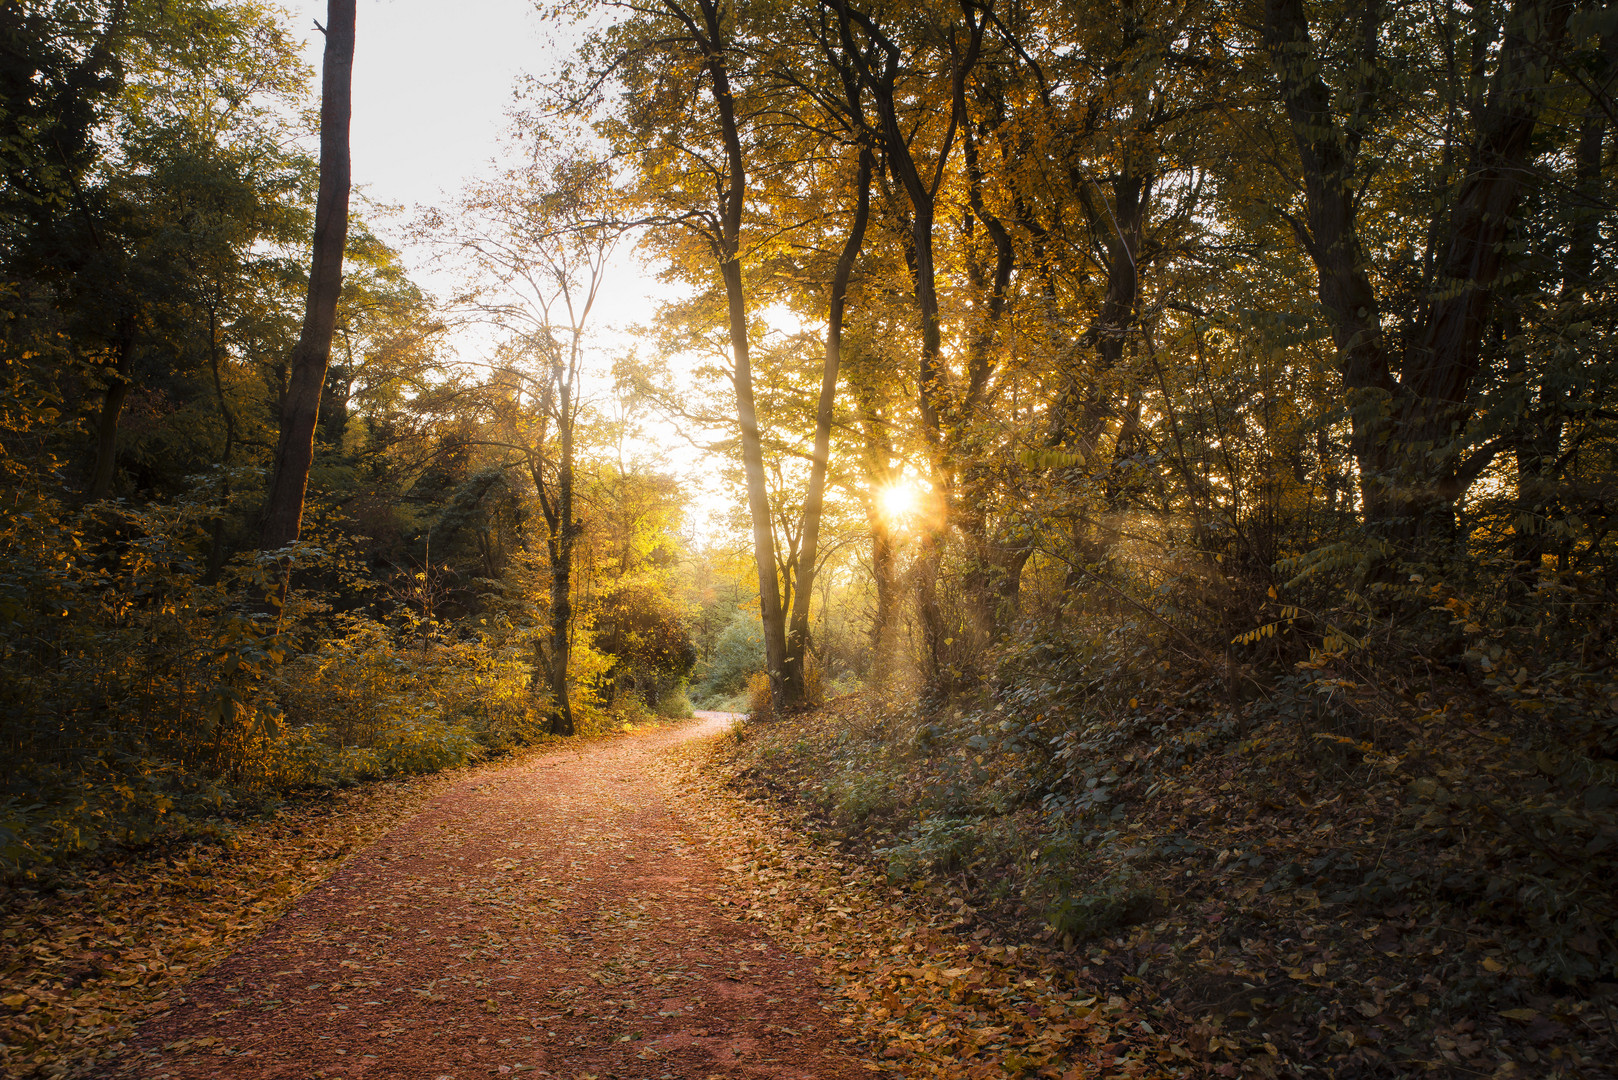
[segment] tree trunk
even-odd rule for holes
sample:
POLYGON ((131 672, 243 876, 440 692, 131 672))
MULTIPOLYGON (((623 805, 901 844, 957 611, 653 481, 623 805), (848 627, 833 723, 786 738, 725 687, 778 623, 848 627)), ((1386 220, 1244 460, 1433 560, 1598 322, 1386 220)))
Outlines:
POLYGON ((722 191, 718 258, 727 302, 729 336, 733 353, 737 415, 746 488, 753 531, 767 669, 773 706, 778 714, 787 707, 783 679, 786 655, 786 629, 777 567, 761 439, 753 391, 745 298, 740 257, 740 233, 745 203, 745 169, 729 74, 724 62, 723 12, 709 0, 700 3, 704 24, 702 38, 727 161, 728 186, 722 191))
POLYGON ((87 496, 89 501, 98 501, 108 496, 116 473, 116 440, 121 411, 128 394, 134 351, 134 327, 128 319, 120 324, 116 346, 117 358, 106 388, 96 428, 96 456, 87 496))
POLYGON ((872 540, 871 556, 873 576, 877 593, 869 635, 872 658, 868 682, 875 686, 883 685, 893 673, 897 622, 901 595, 898 571, 899 546, 872 493, 893 482, 896 471, 892 465, 895 456, 892 444, 879 412, 874 387, 851 372, 851 383, 858 405, 863 443, 863 464, 867 485, 865 504, 872 540))
MULTIPOLYGON (((557 470, 556 509, 558 519, 557 542, 553 547, 551 593, 551 646, 549 680, 554 700, 554 732, 568 737, 576 733, 567 682, 570 662, 572 625, 571 578, 574 550, 578 530, 573 511, 574 479, 573 471, 574 439, 572 408, 572 377, 565 381, 559 380, 559 413, 560 459, 557 470)), ((577 349, 576 336, 573 348, 577 349)))
POLYGON ((897 546, 886 524, 878 512, 871 515, 872 531, 872 567, 877 596, 869 633, 869 638, 872 657, 869 684, 875 687, 886 686, 894 672, 897 622, 900 597, 898 574, 897 546))
POLYGON ((349 139, 356 0, 328 0, 328 19, 323 63, 319 182, 310 276, 302 329, 292 357, 289 386, 280 419, 280 435, 261 536, 262 549, 278 549, 298 540, 314 446, 314 439, 334 332, 346 243, 351 172, 349 139))
POLYGON ((918 367, 918 408, 928 449, 933 504, 925 514, 913 578, 923 641, 922 665, 926 696, 935 703, 949 692, 952 683, 941 651, 947 634, 937 592, 944 540, 950 525, 953 490, 944 427, 948 395, 948 370, 943 358, 933 234, 938 193, 957 130, 968 118, 961 114, 962 84, 979 57, 987 13, 975 20, 968 9, 969 33, 967 50, 953 57, 948 123, 935 160, 931 179, 924 178, 911 149, 914 137, 898 115, 898 82, 903 52, 869 16, 853 8, 844 0, 827 0, 842 17, 845 51, 855 63, 874 101, 888 170, 905 193, 911 211, 905 252, 920 324, 921 346, 918 367), (875 70, 852 40, 849 23, 857 24, 883 53, 881 71, 875 70))
MULTIPOLYGON (((976 293, 989 293, 982 321, 971 338, 967 354, 967 385, 961 416, 964 424, 972 423, 979 415, 995 364, 994 348, 1000 338, 1000 325, 1008 307, 1010 282, 1016 260, 1010 234, 983 197, 984 178, 972 124, 967 120, 964 80, 956 80, 955 107, 962 117, 962 146, 967 175, 969 211, 964 215, 964 232, 970 240, 976 223, 981 223, 994 248, 994 266, 987 275, 969 249, 965 262, 968 277, 976 293)), ((962 593, 971 625, 970 654, 978 658, 998 637, 999 618, 998 575, 990 515, 993 481, 979 459, 967 462, 957 481, 960 497, 955 517, 972 559, 963 581, 962 593)), ((1004 109, 996 98, 996 127, 1004 109)), ((970 677, 975 681, 982 673, 974 667, 970 677)))
POLYGON ((869 213, 869 187, 875 162, 869 149, 861 146, 856 181, 856 204, 853 222, 834 271, 829 300, 828 323, 822 385, 818 401, 812 465, 805 501, 801 550, 797 561, 798 571, 783 668, 783 693, 788 708, 807 705, 805 662, 808 647, 810 606, 817 558, 818 538, 829 453, 829 441, 840 361, 847 289, 855 261, 861 249, 869 213))
POLYGON ((1302 0, 1266 0, 1264 34, 1303 170, 1307 218, 1294 226, 1317 271, 1319 297, 1332 326, 1351 422, 1350 448, 1359 467, 1365 525, 1405 552, 1452 534, 1454 504, 1494 454, 1482 449, 1465 462, 1458 460, 1465 426, 1471 420, 1484 331, 1505 259, 1503 247, 1514 211, 1535 172, 1530 166, 1532 133, 1542 105, 1543 81, 1565 33, 1571 5, 1565 0, 1518 0, 1507 13, 1496 65, 1468 152, 1468 168, 1447 212, 1434 221, 1436 269, 1410 341, 1396 358, 1383 334, 1382 310, 1357 225, 1358 183, 1357 155, 1375 89, 1381 24, 1378 7, 1363 9, 1357 62, 1367 81, 1354 100, 1357 111, 1346 125, 1336 116, 1302 0))
POLYGON ((735 387, 744 471, 753 534, 767 672, 770 681, 772 702, 778 713, 788 707, 783 679, 787 649, 784 619, 764 467, 761 440, 753 394, 740 263, 734 259, 721 267, 729 308, 729 328, 735 363, 735 387))
MULTIPOLYGON (((220 492, 221 508, 228 502, 231 492, 230 467, 232 463, 236 436, 236 422, 223 388, 222 369, 223 358, 219 340, 219 312, 211 303, 208 310, 210 372, 220 414, 225 427, 225 441, 220 457, 223 474, 220 492)), ((203 580, 210 585, 216 583, 221 576, 228 554, 225 531, 226 523, 223 511, 212 519, 210 531, 210 548, 203 580)))

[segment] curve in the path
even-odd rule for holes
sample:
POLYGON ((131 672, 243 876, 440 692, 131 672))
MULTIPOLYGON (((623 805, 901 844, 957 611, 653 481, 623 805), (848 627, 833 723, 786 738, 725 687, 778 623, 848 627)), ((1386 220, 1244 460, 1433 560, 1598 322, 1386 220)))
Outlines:
POLYGON ((356 857, 256 940, 186 989, 169 1011, 145 1025, 132 1046, 125 1074, 146 1077, 391 1077, 450 1080, 493 1075, 694 1080, 723 1077, 841 1080, 868 1075, 862 1064, 843 1055, 806 960, 783 950, 720 905, 727 879, 702 837, 687 830, 651 764, 656 754, 678 741, 713 733, 732 718, 708 712, 693 722, 480 773, 356 857))

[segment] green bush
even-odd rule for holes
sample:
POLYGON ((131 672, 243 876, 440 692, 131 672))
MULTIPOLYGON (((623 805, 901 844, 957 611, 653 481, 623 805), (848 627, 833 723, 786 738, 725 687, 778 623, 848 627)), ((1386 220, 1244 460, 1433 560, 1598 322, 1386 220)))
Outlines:
POLYGON ((745 689, 750 675, 765 670, 765 656, 762 623, 758 616, 739 610, 719 635, 697 691, 698 700, 705 703, 734 696, 745 689))
POLYGON ((660 716, 673 719, 682 719, 692 717, 694 710, 693 706, 683 686, 676 686, 663 695, 657 703, 655 711, 660 716))
POLYGON ((895 804, 890 782, 883 777, 866 774, 846 774, 830 780, 823 789, 823 798, 828 806, 841 821, 850 824, 857 824, 874 815, 889 811, 895 804))
POLYGON ((904 841, 875 851, 876 855, 885 859, 889 880, 896 883, 920 877, 929 872, 949 874, 957 871, 976 846, 978 821, 974 819, 929 818, 917 824, 904 841))
POLYGON ((1153 913, 1157 898, 1153 891, 1130 880, 1118 877, 1108 877, 1075 894, 1061 895, 1046 909, 1046 918, 1052 927, 1069 945, 1104 936, 1124 927, 1144 921, 1153 913))

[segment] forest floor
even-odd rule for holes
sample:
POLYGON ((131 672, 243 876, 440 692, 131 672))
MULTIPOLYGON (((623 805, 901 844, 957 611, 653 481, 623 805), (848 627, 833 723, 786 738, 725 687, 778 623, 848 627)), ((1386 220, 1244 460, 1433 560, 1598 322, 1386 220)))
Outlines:
POLYGON ((1412 734, 1385 723, 1381 750, 1318 736, 1286 716, 1239 725, 1196 711, 1095 725, 1096 741, 1077 746, 1074 789, 1089 798, 1087 818, 1056 812, 1038 798, 1047 757, 1001 739, 1000 711, 923 717, 901 698, 851 694, 815 711, 747 728, 711 746, 704 775, 753 801, 759 815, 882 879, 894 905, 926 913, 943 940, 983 951, 947 963, 949 995, 917 996, 937 975, 888 954, 842 968, 854 1021, 909 1075, 1062 1076, 1068 1063, 1085 1064, 1084 1075, 1308 1077, 1607 1078, 1618 1076, 1618 990, 1597 968, 1613 878, 1604 840, 1615 834, 1605 787, 1563 797, 1560 762, 1531 742, 1534 732, 1489 721, 1417 724, 1412 734), (1043 1028, 1021 1031, 1012 1010, 979 1022, 996 1000, 977 982, 1003 968, 1009 953, 1039 982, 1015 981, 1043 1028), (1110 1010, 1093 1018, 1079 1004, 1101 998, 1110 1010))
MULTIPOLYGON (((196 839, 107 861, 41 889, 0 894, 0 1062, 9 1076, 465 1078, 516 1074, 582 1080, 712 1080, 741 1077, 837 1080, 874 1074, 956 1080, 1391 1074, 1370 1061, 1311 1064, 1275 1016, 1211 1013, 1198 954, 1217 966, 1225 952, 1162 947, 1179 925, 1171 906, 1117 940, 1074 951, 974 892, 892 879, 894 862, 783 788, 817 739, 848 750, 839 709, 746 730, 720 713, 403 783, 378 784, 297 805, 211 844, 196 839)), ((1194 872, 1222 876, 1193 913, 1202 926, 1239 925, 1241 963, 1220 967, 1254 998, 1310 991, 1361 1017, 1396 1015, 1409 1038, 1448 1039, 1458 1050, 1394 1074, 1604 1076, 1605 1015, 1599 1007, 1544 1001, 1445 1005, 1441 1030, 1400 1008, 1401 987, 1440 1006, 1441 980, 1413 990, 1378 969, 1404 956, 1404 938, 1380 940, 1347 911, 1297 928, 1266 906, 1264 926, 1237 915, 1263 898, 1220 859, 1194 872), (1262 963, 1290 939, 1330 941, 1332 951, 1272 977, 1262 963), (1529 1032, 1508 1048, 1506 1022, 1529 1032)), ((859 757, 861 784, 898 798, 909 781, 878 759, 859 757)), ((1438 962, 1411 952, 1412 970, 1450 974, 1438 962)))
POLYGON ((808 842, 785 817, 743 800, 710 764, 734 718, 714 713, 612 739, 341 796, 242 827, 227 843, 133 853, 44 888, 0 895, 3 1067, 9 1076, 461 1078, 492 1075, 699 1080, 722 1077, 843 1078, 876 1074, 953 1077, 1163 1075, 1147 1062, 1174 1060, 1161 1035, 1121 997, 1080 993, 1032 952, 951 933, 955 915, 919 904, 862 863, 808 842))
POLYGON ((706 713, 693 724, 648 728, 633 736, 535 756, 462 774, 418 812, 350 858, 265 931, 203 975, 172 990, 115 1059, 101 1058, 97 1073, 147 1077, 461 1077, 528 1073, 569 1077, 852 1077, 866 1074, 839 1042, 804 958, 780 947, 747 919, 725 859, 735 853, 692 817, 660 759, 672 746, 727 727, 730 716, 706 713))

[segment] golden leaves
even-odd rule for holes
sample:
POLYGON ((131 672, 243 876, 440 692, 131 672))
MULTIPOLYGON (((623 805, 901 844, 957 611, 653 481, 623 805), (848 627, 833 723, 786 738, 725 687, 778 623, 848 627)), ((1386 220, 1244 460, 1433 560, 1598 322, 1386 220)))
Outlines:
MULTIPOLYGON (((140 1020, 156 1011, 162 997, 212 966, 336 870, 347 853, 369 843, 462 776, 460 770, 409 783, 376 783, 281 810, 274 818, 241 827, 230 845, 202 843, 77 866, 65 872, 56 892, 7 889, 0 925, 0 980, 19 991, 0 998, 9 1015, 0 1014, 0 1074, 22 1079, 108 1059, 140 1020)), ((206 1039, 187 1042, 186 1047, 212 1045, 206 1039)))
POLYGON ((1025 1075, 1061 1077, 1075 1059, 1111 1046, 1111 1058, 1144 1073, 1147 1044, 1136 1034, 1145 1023, 1122 996, 1098 997, 1083 990, 1035 948, 980 944, 949 931, 952 916, 914 904, 882 876, 831 852, 815 849, 766 810, 747 804, 731 793, 699 750, 676 750, 683 808, 700 822, 705 836, 730 857, 721 861, 740 889, 752 892, 746 918, 762 923, 782 946, 821 960, 817 973, 847 1039, 875 1059, 874 1068, 907 1076, 971 1079, 1025 1075))

